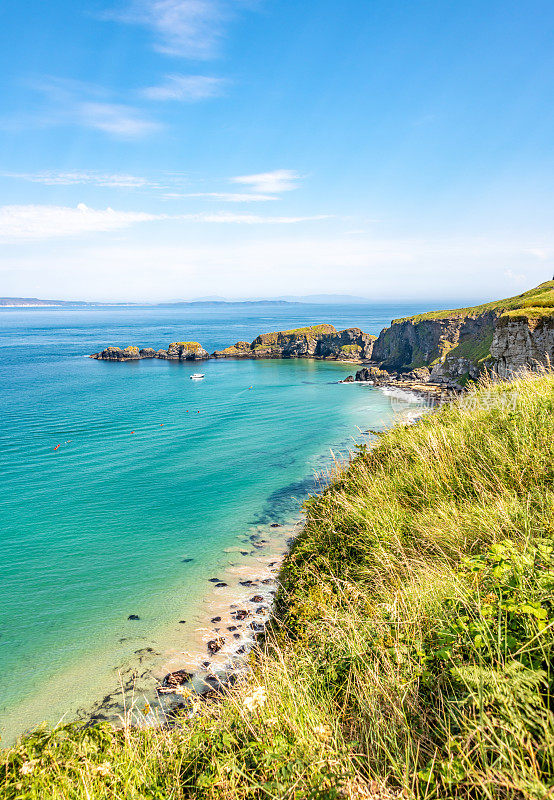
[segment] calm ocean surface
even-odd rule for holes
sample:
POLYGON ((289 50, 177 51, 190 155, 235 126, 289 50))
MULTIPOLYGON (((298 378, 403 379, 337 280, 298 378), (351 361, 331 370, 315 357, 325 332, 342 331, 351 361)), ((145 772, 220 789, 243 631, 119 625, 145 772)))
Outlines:
POLYGON ((0 730, 4 742, 43 719, 55 723, 65 712, 69 717, 113 687, 121 671, 147 654, 145 672, 176 656, 206 614, 208 580, 239 556, 229 550, 251 530, 297 518, 302 499, 313 489, 314 473, 330 464, 331 452, 346 454, 365 429, 387 426, 398 409, 387 395, 369 387, 336 383, 354 371, 352 365, 307 361, 208 361, 199 366, 206 379, 196 383, 188 378, 199 364, 149 360, 136 363, 104 363, 84 357, 110 344, 166 347, 172 340, 198 340, 209 352, 263 332, 322 322, 378 333, 394 317, 423 311, 422 307, 309 306, 252 306, 177 308, 5 309, 0 311, 1 497, 0 542, 0 730))

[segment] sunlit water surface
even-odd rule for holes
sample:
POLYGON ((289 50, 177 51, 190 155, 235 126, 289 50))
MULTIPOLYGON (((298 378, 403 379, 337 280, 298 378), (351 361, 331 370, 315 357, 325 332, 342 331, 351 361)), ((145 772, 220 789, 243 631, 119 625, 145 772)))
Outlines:
POLYGON ((189 380, 199 364, 148 360, 135 363, 105 363, 84 357, 110 344, 162 347, 175 340, 198 340, 210 351, 266 331, 330 321, 340 328, 355 325, 375 334, 393 317, 418 312, 420 308, 297 305, 278 307, 29 309, 0 310, 0 371, 2 491, 0 566, 0 727, 4 743, 44 719, 51 722, 83 712, 140 662, 144 675, 156 674, 168 663, 174 666, 198 638, 198 630, 216 604, 209 579, 231 568, 245 572, 252 557, 240 555, 251 532, 272 531, 270 523, 289 524, 299 518, 301 502, 314 487, 314 475, 328 467, 333 456, 351 451, 365 429, 387 427, 404 406, 372 387, 337 382, 354 371, 351 365, 307 360, 211 361, 200 364, 205 380, 189 380))

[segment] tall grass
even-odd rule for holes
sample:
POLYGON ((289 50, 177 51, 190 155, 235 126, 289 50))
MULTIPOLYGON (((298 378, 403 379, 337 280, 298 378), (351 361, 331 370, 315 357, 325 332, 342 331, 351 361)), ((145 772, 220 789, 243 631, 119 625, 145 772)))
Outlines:
POLYGON ((339 798, 545 798, 554 796, 553 644, 554 640, 554 377, 527 375, 509 384, 488 384, 469 392, 463 400, 427 417, 415 426, 394 428, 333 475, 329 487, 307 502, 307 522, 282 571, 277 616, 252 663, 249 680, 232 691, 221 704, 205 705, 196 716, 162 729, 63 726, 29 735, 4 755, 0 770, 0 793, 7 798, 339 798))

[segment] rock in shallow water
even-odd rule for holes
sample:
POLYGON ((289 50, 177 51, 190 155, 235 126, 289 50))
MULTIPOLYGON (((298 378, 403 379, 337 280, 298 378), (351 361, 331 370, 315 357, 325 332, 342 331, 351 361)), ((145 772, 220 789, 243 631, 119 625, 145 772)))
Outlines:
POLYGON ((215 640, 211 640, 207 643, 207 647, 210 654, 213 655, 219 651, 223 646, 225 642, 225 637, 217 637, 215 640))
POLYGON ((181 685, 190 681, 193 677, 191 673, 183 669, 180 669, 167 674, 164 678, 161 685, 165 688, 173 688, 181 685))

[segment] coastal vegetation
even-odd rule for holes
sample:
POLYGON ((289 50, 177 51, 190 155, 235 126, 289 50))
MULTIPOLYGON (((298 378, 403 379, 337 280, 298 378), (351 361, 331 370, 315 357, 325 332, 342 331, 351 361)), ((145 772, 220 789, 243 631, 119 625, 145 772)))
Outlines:
POLYGON ((548 281, 521 294, 503 300, 493 301, 475 306, 448 310, 426 312, 410 317, 399 318, 392 320, 392 324, 403 322, 409 320, 413 322, 428 320, 442 319, 447 317, 477 315, 490 311, 501 313, 507 311, 533 306, 533 307, 544 306, 552 309, 551 313, 554 314, 554 281, 548 281))
POLYGON ((306 523, 282 569, 275 617, 251 660, 249 676, 229 689, 219 703, 187 698, 189 714, 159 728, 145 727, 145 704, 135 701, 118 731, 105 724, 68 724, 31 733, 1 755, 0 792, 4 798, 109 798, 265 800, 269 798, 387 800, 391 798, 537 798, 551 797, 554 787, 554 376, 545 371, 526 374, 506 383, 481 382, 460 399, 410 426, 398 425, 357 450, 347 465, 337 464, 322 490, 306 503, 306 523))

